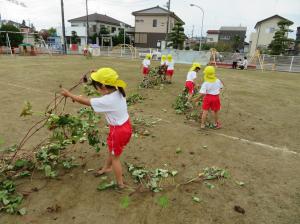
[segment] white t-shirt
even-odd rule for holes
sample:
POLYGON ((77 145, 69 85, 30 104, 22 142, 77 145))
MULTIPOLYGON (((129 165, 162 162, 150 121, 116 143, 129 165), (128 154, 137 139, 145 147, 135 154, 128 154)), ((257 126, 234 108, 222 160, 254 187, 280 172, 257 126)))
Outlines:
POLYGON ((92 107, 95 112, 103 112, 107 121, 110 125, 119 126, 123 124, 129 119, 129 115, 127 109, 127 107, 126 98, 122 96, 122 95, 119 91, 115 91, 111 93, 98 98, 94 98, 90 99, 90 102, 92 107))
POLYGON ((190 81, 194 82, 194 79, 198 78, 197 77, 197 73, 194 71, 189 71, 187 75, 187 77, 186 81, 190 81))
POLYGON ((172 60, 171 62, 167 61, 166 63, 167 67, 168 65, 167 70, 174 70, 174 61, 172 60))
POLYGON ((142 63, 144 65, 142 66, 148 68, 149 67, 151 63, 149 59, 144 59, 142 63))
POLYGON ((208 82, 205 82, 203 83, 199 92, 202 94, 219 95, 220 93, 220 89, 224 88, 223 87, 223 86, 222 82, 218 79, 217 78, 216 82, 212 83, 208 82))
POLYGON ((243 64, 244 68, 247 69, 248 63, 247 59, 244 59, 243 64))

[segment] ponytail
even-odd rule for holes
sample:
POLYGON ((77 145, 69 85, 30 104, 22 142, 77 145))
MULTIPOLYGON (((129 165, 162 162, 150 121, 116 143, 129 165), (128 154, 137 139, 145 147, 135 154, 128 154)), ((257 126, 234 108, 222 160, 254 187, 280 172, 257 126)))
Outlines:
POLYGON ((125 91, 123 87, 118 87, 119 92, 121 93, 123 97, 126 97, 126 95, 125 91))

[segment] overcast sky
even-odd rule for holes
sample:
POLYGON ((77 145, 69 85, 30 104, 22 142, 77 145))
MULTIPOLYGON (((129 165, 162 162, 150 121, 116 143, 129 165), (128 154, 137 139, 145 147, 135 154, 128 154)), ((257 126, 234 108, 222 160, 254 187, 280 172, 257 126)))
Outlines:
MULTIPOLYGON (((300 26, 300 0, 250 0, 246 1, 240 0, 171 0, 171 11, 173 11, 186 23, 185 28, 185 33, 190 36, 194 27, 194 35, 200 36, 201 26, 202 14, 199 8, 188 6, 192 3, 202 7, 205 13, 204 18, 203 35, 209 29, 218 29, 222 26, 237 26, 241 25, 247 27, 247 40, 249 37, 250 33, 254 31, 254 27, 256 22, 271 16, 278 14, 294 22, 294 24, 291 28, 296 31, 296 26, 300 26)), ((26 8, 13 4, 7 0, 0 0, 0 11, 2 19, 8 19, 20 22, 24 19, 28 24, 29 20, 38 29, 61 26, 61 21, 60 0, 11 0, 25 3, 26 8)), ((105 14, 134 26, 134 18, 131 13, 135 11, 156 6, 157 5, 164 6, 167 0, 88 0, 89 4, 89 13, 98 13, 105 14)), ((67 26, 71 25, 67 21, 67 20, 85 15, 85 0, 64 0, 65 8, 65 18, 67 26)), ((290 36, 295 37, 295 32, 290 36)))

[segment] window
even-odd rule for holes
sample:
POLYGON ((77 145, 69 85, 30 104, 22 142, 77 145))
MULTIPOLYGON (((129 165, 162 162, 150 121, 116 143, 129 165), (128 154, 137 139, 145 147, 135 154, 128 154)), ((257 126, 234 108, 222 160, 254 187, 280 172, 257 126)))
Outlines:
POLYGON ((230 40, 231 39, 230 36, 226 35, 222 35, 221 37, 220 35, 220 40, 230 40))
POLYGON ((71 24, 71 27, 78 27, 78 24, 71 24))
POLYGON ((136 19, 136 23, 143 23, 145 21, 142 19, 138 20, 140 19, 136 19))
POLYGON ((111 30, 112 34, 113 33, 116 31, 116 27, 112 27, 111 30))
POLYGON ((92 28, 93 32, 97 32, 96 31, 97 26, 95 25, 93 25, 92 28))
POLYGON ((143 44, 147 43, 147 34, 145 33, 136 33, 135 36, 135 43, 145 43, 143 44))
POLYGON ((157 27, 157 20, 155 18, 153 21, 153 27, 157 27))
POLYGON ((266 33, 274 33, 275 32, 275 28, 274 27, 270 27, 266 29, 266 33))

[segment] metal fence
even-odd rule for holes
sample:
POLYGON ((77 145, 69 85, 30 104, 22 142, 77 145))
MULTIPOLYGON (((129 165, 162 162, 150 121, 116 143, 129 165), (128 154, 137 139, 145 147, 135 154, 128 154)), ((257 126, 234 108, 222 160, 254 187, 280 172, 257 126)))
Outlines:
MULTIPOLYGON (((195 61, 199 62, 202 64, 207 64, 215 60, 216 63, 228 66, 229 68, 232 63, 232 57, 233 53, 229 52, 216 52, 213 58, 211 51, 202 51, 180 50, 168 49, 161 51, 159 49, 143 48, 116 46, 114 47, 104 46, 97 48, 90 48, 90 50, 94 56, 101 56, 116 57, 132 59, 140 59, 144 58, 146 54, 150 53, 153 60, 160 60, 162 54, 172 54, 174 59, 175 63, 191 64, 195 61)), ((248 61, 252 68, 276 71, 296 72, 300 72, 300 56, 278 56, 266 55, 264 54, 254 58, 247 54, 240 54, 240 58, 243 59, 245 55, 248 59, 248 61)), ((61 49, 50 47, 49 48, 43 47, 39 47, 37 53, 47 54, 50 51, 51 54, 61 54, 61 49)), ((84 49, 80 48, 76 51, 72 51, 71 49, 68 49, 68 54, 83 54, 83 50, 84 49)), ((2 47, 0 52, 8 54, 10 53, 10 50, 5 47, 2 47)))
MULTIPOLYGON (((300 56, 287 56, 273 55, 269 55, 263 54, 256 57, 252 57, 248 54, 240 54, 240 58, 243 60, 244 56, 246 56, 250 65, 252 65, 256 66, 256 69, 260 69, 276 71, 296 72, 300 72, 300 56)), ((217 63, 229 64, 229 66, 232 62, 232 57, 233 53, 229 52, 217 52, 215 57, 217 63)))

